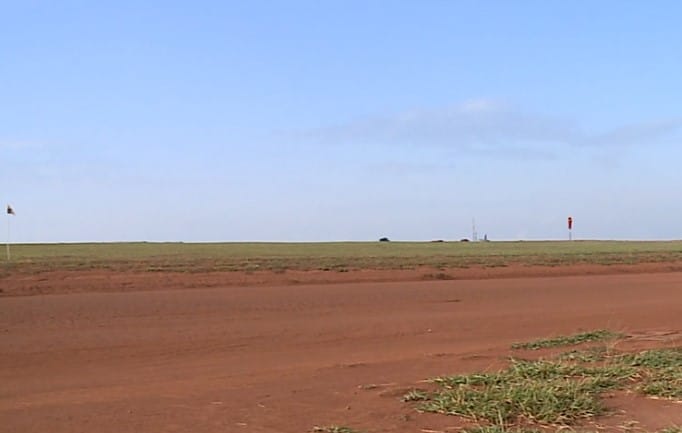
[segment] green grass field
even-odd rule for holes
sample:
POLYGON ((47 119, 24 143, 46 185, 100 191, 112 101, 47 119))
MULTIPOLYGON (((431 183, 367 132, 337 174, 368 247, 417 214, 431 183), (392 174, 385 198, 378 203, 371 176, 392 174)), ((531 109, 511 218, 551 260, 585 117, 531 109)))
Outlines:
POLYGON ((442 242, 384 242, 288 243, 97 243, 71 244, 12 244, 12 261, 6 264, 4 275, 15 273, 33 273, 54 270, 75 270, 104 269, 120 271, 167 271, 190 272, 227 271, 254 271, 315 270, 344 271, 358 269, 411 269, 421 267, 430 267, 435 269, 464 268, 475 266, 502 267, 514 264, 548 266, 558 266, 576 264, 598 264, 607 265, 682 261, 682 241, 660 242, 593 241, 556 242, 535 241, 531 242, 442 242))

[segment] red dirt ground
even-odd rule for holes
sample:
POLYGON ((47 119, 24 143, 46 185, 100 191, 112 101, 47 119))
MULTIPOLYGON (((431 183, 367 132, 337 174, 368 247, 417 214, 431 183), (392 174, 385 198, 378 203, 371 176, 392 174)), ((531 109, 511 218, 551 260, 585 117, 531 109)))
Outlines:
MULTIPOLYGON (((0 298, 0 432, 265 432, 302 433, 317 425, 344 424, 369 433, 455 431, 463 422, 455 417, 418 413, 399 397, 425 379, 439 374, 470 372, 502 366, 513 342, 600 328, 622 331, 632 336, 621 344, 623 349, 682 344, 682 273, 563 276, 557 276, 504 278, 500 279, 283 285, 264 282, 260 285, 186 289, 193 275, 175 283, 176 274, 156 275, 155 285, 143 286, 132 276, 101 275, 102 287, 89 275, 64 275, 61 281, 43 275, 23 286, 11 277, 0 279, 4 297, 0 298), (112 277, 130 283, 105 285, 112 277), (31 296, 13 296, 44 292, 62 293, 31 296)), ((605 401, 615 414, 595 421, 619 432, 618 426, 636 419, 639 428, 651 430, 682 424, 682 404, 630 395, 615 394, 605 401)))
POLYGON ((301 271, 289 270, 285 272, 260 271, 256 272, 203 272, 199 273, 177 272, 121 272, 105 270, 52 271, 35 274, 15 273, 0 279, 0 296, 10 296, 86 292, 108 292, 202 288, 221 288, 238 286, 320 284, 339 283, 450 280, 460 280, 583 275, 605 275, 682 272, 682 262, 664 262, 609 265, 589 264, 564 266, 537 266, 518 264, 511 264, 501 267, 472 266, 465 268, 451 268, 440 270, 428 267, 400 270, 390 269, 386 270, 366 269, 339 271, 301 271))

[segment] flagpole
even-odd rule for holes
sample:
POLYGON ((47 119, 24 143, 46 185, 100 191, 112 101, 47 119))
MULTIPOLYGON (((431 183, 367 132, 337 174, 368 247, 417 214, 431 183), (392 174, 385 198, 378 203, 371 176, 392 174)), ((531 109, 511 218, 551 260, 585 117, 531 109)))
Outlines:
POLYGON ((7 261, 9 262, 11 258, 10 251, 10 226, 11 216, 8 212, 6 216, 7 218, 7 240, 6 247, 7 257, 7 261))

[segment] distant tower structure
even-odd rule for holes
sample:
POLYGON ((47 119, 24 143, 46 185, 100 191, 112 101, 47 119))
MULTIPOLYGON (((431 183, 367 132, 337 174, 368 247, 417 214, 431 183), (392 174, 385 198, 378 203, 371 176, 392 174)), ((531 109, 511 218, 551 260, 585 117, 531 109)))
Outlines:
POLYGON ((477 240, 478 242, 478 235, 476 229, 476 225, 475 220, 476 219, 472 218, 472 241, 476 242, 477 240))

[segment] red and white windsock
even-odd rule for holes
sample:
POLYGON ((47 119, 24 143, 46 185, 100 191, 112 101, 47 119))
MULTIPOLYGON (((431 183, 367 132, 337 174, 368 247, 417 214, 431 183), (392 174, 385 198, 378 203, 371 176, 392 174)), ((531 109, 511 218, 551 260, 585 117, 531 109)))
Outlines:
POLYGON ((572 233, 573 223, 573 219, 570 215, 568 218, 568 224, 569 238, 568 236, 569 241, 572 241, 572 233))

